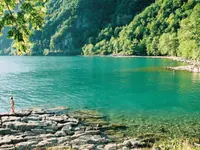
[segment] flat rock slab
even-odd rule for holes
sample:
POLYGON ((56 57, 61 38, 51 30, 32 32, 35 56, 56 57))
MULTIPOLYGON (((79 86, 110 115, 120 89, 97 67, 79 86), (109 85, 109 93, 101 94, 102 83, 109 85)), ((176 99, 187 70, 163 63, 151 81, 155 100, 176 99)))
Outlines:
MULTIPOLYGON (((12 115, 5 116, 1 116, 2 124, 0 131, 0 150, 22 150, 43 149, 49 147, 54 147, 71 148, 83 150, 104 149, 110 150, 120 148, 120 149, 127 146, 132 147, 137 147, 131 142, 135 141, 129 141, 127 145, 127 143, 110 143, 112 140, 107 136, 105 131, 108 129, 118 130, 122 129, 118 127, 108 126, 104 129, 100 129, 104 127, 97 127, 98 123, 94 128, 95 122, 92 125, 84 123, 80 118, 73 118, 66 114, 61 114, 60 112, 67 111, 64 109, 60 110, 56 110, 56 112, 40 109, 36 110, 32 109, 34 110, 21 111, 20 114, 16 114, 16 116, 12 115)), ((102 118, 100 117, 96 117, 97 119, 102 118)))

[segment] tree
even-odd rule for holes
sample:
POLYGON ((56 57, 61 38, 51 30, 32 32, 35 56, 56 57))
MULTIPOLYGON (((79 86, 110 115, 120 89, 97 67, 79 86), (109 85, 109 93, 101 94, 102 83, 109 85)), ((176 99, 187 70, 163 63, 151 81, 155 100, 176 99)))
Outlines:
POLYGON ((162 55, 176 56, 177 55, 176 52, 178 48, 178 40, 176 34, 177 33, 166 33, 162 34, 162 35, 159 40, 159 50, 162 55))
POLYGON ((0 31, 2 32, 5 27, 8 25, 9 29, 7 34, 9 38, 13 39, 14 42, 13 47, 17 49, 18 50, 18 54, 22 55, 23 54, 29 52, 31 45, 30 38, 29 38, 33 30, 38 30, 42 28, 42 27, 45 22, 44 17, 45 19, 45 13, 46 11, 45 6, 46 0, 1 0, 0 7, 0 31))
POLYGON ((197 60, 199 60, 200 58, 200 4, 199 4, 195 6, 191 15, 187 18, 181 21, 181 27, 178 33, 179 37, 179 43, 180 43, 179 47, 179 51, 180 55, 181 55, 187 58, 191 58, 197 60))

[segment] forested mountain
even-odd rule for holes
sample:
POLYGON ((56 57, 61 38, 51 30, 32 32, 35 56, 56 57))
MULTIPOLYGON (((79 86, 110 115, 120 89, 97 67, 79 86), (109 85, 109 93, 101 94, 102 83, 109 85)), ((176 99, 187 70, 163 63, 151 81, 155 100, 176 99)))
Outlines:
POLYGON ((30 37, 33 44, 31 54, 34 55, 105 55, 111 54, 120 55, 160 55, 179 56, 194 59, 200 59, 200 0, 121 0, 51 0, 46 4, 47 10, 46 24, 41 31, 37 31, 30 37))
MULTIPOLYGON (((48 14, 46 26, 40 31, 36 32, 34 36, 32 36, 32 40, 35 44, 32 50, 33 55, 52 54, 78 55, 82 53, 82 48, 86 43, 95 42, 96 38, 103 32, 101 30, 112 28, 119 27, 129 24, 136 14, 140 13, 143 9, 155 1, 153 0, 51 0, 47 5, 48 14)), ((106 40, 108 40, 108 36, 106 40)))
POLYGON ((83 48, 84 55, 109 54, 132 55, 161 55, 180 56, 193 59, 200 59, 200 0, 158 0, 152 4, 143 11, 133 19, 129 25, 121 27, 121 31, 119 32, 119 28, 108 27, 102 30, 98 36, 91 42, 88 42, 83 48))

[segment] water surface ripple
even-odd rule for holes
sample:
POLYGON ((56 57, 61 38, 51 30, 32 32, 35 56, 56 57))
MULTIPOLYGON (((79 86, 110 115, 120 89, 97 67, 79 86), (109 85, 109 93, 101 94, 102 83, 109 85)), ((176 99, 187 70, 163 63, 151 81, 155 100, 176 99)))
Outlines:
POLYGON ((154 114, 159 115, 182 114, 187 114, 200 113, 200 75, 183 72, 175 72, 164 69, 165 66, 175 66, 180 63, 169 60, 141 58, 127 58, 93 57, 0 57, 0 112, 5 112, 9 111, 9 97, 13 94, 16 104, 16 109, 42 106, 43 107, 67 106, 73 109, 95 109, 108 114, 119 114, 119 113, 130 116, 138 114, 145 114, 150 115, 154 114))

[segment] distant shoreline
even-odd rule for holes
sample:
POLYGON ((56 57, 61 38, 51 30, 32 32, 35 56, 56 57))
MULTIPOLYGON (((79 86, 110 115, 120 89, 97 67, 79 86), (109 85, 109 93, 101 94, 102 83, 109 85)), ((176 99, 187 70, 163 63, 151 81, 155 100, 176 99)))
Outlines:
MULTIPOLYGON (((67 55, 50 55, 45 57, 47 57, 51 56, 52 58, 52 56, 71 57, 75 56, 75 57, 79 56, 77 57, 105 57, 122 58, 142 58, 159 59, 169 59, 171 60, 185 63, 187 65, 173 67, 169 66, 165 67, 170 70, 181 71, 185 71, 195 73, 200 73, 200 61, 190 60, 192 59, 186 59, 181 57, 169 56, 140 56, 134 55, 126 56, 120 55, 116 55, 110 54, 112 55, 92 55, 86 56, 82 55, 78 55, 74 56, 76 55, 71 56, 67 55)), ((9 55, 0 55, 1 56, 11 56, 9 55)), ((42 58, 44 56, 43 54, 42 58)))
MULTIPOLYGON (((200 73, 200 63, 199 61, 195 61, 190 59, 186 59, 181 57, 169 56, 138 56, 134 55, 130 56, 114 55, 109 55, 105 57, 107 57, 125 58, 145 58, 160 59, 169 59, 171 60, 185 63, 187 65, 173 67, 169 66, 165 67, 170 70, 181 71, 185 71, 195 73, 200 73)), ((103 57, 105 56, 100 56, 103 57)))

